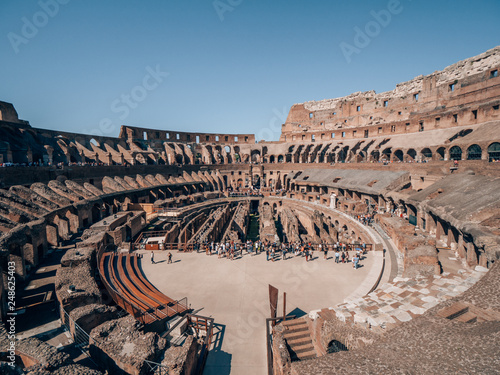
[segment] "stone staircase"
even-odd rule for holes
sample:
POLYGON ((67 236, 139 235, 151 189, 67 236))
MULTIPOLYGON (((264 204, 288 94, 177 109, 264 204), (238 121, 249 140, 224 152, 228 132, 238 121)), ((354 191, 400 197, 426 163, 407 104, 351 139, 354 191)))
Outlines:
POLYGON ((284 336, 288 346, 292 361, 297 361, 310 359, 318 357, 312 341, 308 324, 305 319, 300 318, 295 320, 286 321, 281 324, 285 327, 284 336))

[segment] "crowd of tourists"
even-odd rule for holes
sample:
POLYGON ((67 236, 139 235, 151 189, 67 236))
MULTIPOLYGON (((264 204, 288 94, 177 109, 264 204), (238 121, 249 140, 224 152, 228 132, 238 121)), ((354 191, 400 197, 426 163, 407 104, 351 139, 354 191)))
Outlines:
POLYGON ((244 256, 253 256, 265 253, 267 261, 286 260, 296 257, 300 257, 304 258, 306 262, 318 259, 322 256, 324 260, 334 259, 335 263, 351 263, 354 269, 359 268, 361 259, 364 259, 367 252, 367 247, 365 243, 359 244, 349 244, 344 242, 326 243, 324 242, 317 244, 299 242, 291 243, 280 243, 267 241, 251 241, 249 240, 243 243, 233 241, 223 242, 209 242, 201 244, 196 243, 192 246, 195 252, 204 252, 208 255, 216 255, 220 259, 226 259, 233 260, 242 258, 244 256))

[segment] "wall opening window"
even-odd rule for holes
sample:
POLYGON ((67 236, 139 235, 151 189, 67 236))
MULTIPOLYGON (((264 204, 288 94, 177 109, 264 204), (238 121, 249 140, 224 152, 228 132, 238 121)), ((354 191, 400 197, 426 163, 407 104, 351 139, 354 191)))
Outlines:
POLYGON ((315 135, 313 133, 311 136, 311 139, 314 143, 315 139, 315 135))
POLYGON ((248 140, 248 137, 246 135, 245 137, 245 142, 249 141, 248 140))
POLYGON ((357 111, 358 113, 361 109, 361 106, 357 106, 357 111))
POLYGON ((177 133, 176 135, 176 139, 179 140, 180 140, 180 134, 177 133))
POLYGON ((225 142, 228 142, 228 136, 225 136, 225 142))
POLYGON ((398 115, 401 115, 403 113, 400 111, 399 110, 398 115))
POLYGON ((499 109, 499 105, 495 105, 491 108, 493 108, 493 110, 498 110, 499 109))
POLYGON ((310 114, 309 112, 309 118, 312 119, 314 115, 313 115, 312 111, 310 114))
POLYGON ((190 134, 187 134, 186 138, 187 136, 187 141, 190 142, 191 141, 191 137, 190 134))
POLYGON ((458 121, 458 115, 457 114, 453 114, 453 120, 456 124, 458 121))
POLYGON ((453 83, 449 85, 449 91, 452 92, 455 90, 455 83, 453 83))
POLYGON ((396 128, 395 124, 394 126, 393 124, 391 127, 391 132, 395 132, 396 128))
POLYGON ((143 132, 143 139, 146 140, 147 140, 147 132, 143 132))
POLYGON ((234 136, 234 142, 238 142, 238 137, 236 136, 234 136))
POLYGON ((333 112, 332 115, 334 116, 338 113, 335 112, 333 112))
POLYGON ((353 133, 353 137, 356 137, 357 131, 354 130, 353 133))
POLYGON ((200 137, 198 136, 196 136, 196 143, 200 143, 200 137))
POLYGON ((331 133, 331 137, 332 139, 335 138, 335 133, 331 133))
POLYGON ((170 139, 170 134, 168 133, 166 133, 166 139, 170 139))
POLYGON ((342 137, 345 137, 345 132, 342 132, 342 137))
POLYGON ((424 131, 424 122, 422 121, 420 122, 419 123, 419 130, 420 132, 424 131))
POLYGON ((440 122, 440 117, 436 117, 435 120, 436 127, 437 126, 439 126, 440 122))
POLYGON ((378 127, 378 134, 381 134, 382 132, 382 127, 378 127))
POLYGON ((472 114, 474 119, 476 120, 477 119, 477 115, 478 111, 476 110, 472 110, 472 114))
POLYGON ((388 100, 385 100, 383 103, 384 107, 388 107, 388 100))
POLYGON ((417 93, 413 95, 414 100, 417 101, 418 101, 419 97, 419 94, 417 93))
POLYGON ((206 142, 209 142, 210 138, 209 136, 206 136, 206 142))
POLYGON ((369 134, 369 130, 365 130, 364 133, 364 138, 368 138, 369 134))
POLYGON ((218 142, 219 140, 219 136, 215 136, 215 141, 218 142))
POLYGON ((494 71, 493 69, 490 73, 490 78, 498 77, 498 71, 496 68, 494 71))

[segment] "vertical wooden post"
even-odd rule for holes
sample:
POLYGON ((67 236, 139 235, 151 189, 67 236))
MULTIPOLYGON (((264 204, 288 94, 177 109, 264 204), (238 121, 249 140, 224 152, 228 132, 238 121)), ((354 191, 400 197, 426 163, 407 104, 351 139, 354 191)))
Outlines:
POLYGON ((286 292, 284 292, 283 301, 283 321, 286 321, 286 292))

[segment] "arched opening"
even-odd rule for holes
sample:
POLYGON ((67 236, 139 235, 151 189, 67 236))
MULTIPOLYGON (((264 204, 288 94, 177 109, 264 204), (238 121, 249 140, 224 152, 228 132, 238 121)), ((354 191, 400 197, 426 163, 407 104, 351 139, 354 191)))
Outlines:
POLYGON ((462 158, 462 150, 461 148, 457 146, 453 146, 450 150, 450 160, 461 160, 462 158))
POLYGON ((467 160, 481 160, 482 152, 482 150, 480 146, 476 144, 472 144, 467 150, 467 160))
POLYGON ((416 154, 417 154, 415 150, 413 149, 409 149, 407 152, 408 157, 410 158, 409 161, 415 161, 416 159, 416 154))
POLYGON ((258 150, 253 150, 251 153, 251 161, 254 163, 259 163, 261 158, 260 151, 258 150))
POLYGON ((443 147, 441 147, 437 149, 436 152, 440 160, 444 160, 445 156, 445 148, 443 147))
POLYGON ((380 156, 380 152, 377 150, 375 150, 371 152, 371 155, 372 161, 379 161, 380 156))
POLYGON ((383 156, 382 161, 390 161, 391 156, 392 152, 391 148, 390 147, 383 150, 382 154, 383 156))
POLYGON ((279 155, 277 160, 279 164, 280 163, 283 163, 284 158, 283 155, 279 155))
POLYGON ((494 143, 492 143, 488 148, 488 158, 490 162, 500 161, 500 143, 496 142, 494 143))
POLYGON ((181 164, 183 163, 183 156, 179 154, 176 154, 175 159, 176 159, 176 163, 181 164))
POLYGON ((269 163, 275 163, 275 157, 274 155, 270 155, 269 158, 269 163))
POLYGON ((327 353, 335 353, 343 351, 348 351, 347 347, 344 344, 337 340, 333 340, 329 342, 327 349, 327 353))
POLYGON ((394 153, 395 160, 399 161, 403 161, 403 151, 401 150, 396 150, 394 153))
POLYGON ((432 158, 432 153, 430 149, 428 148, 424 148, 421 152, 421 154, 424 160, 431 160, 432 158))

